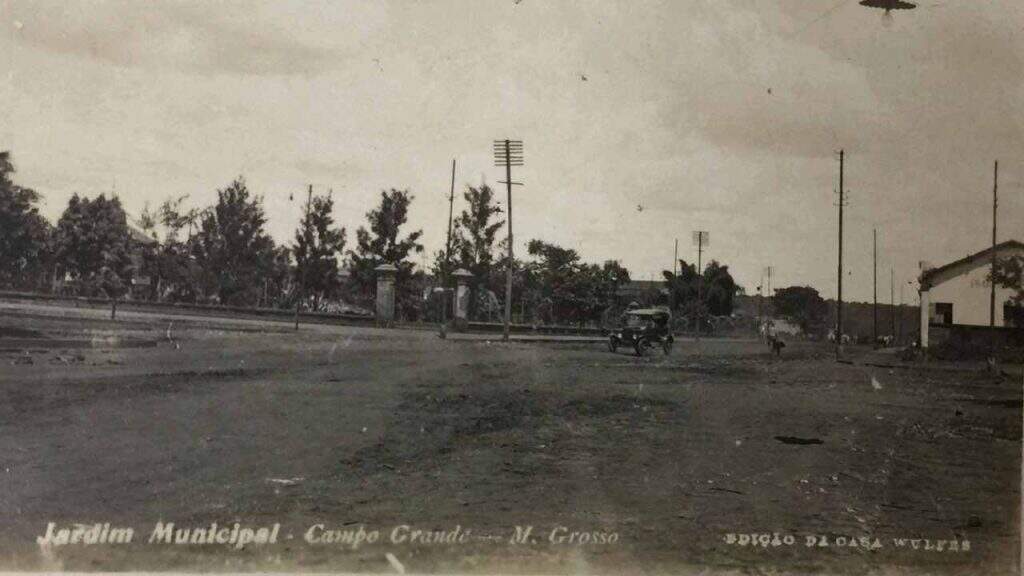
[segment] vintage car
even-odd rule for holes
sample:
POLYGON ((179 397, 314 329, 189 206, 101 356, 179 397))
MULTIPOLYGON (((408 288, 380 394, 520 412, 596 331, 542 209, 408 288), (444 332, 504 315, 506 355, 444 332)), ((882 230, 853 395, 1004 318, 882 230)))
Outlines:
POLYGON ((609 335, 609 349, 615 353, 620 346, 631 346, 638 356, 645 356, 653 346, 659 346, 665 354, 669 354, 674 342, 671 326, 671 313, 666 309, 655 309, 637 309, 627 310, 623 315, 620 327, 611 331, 609 335))

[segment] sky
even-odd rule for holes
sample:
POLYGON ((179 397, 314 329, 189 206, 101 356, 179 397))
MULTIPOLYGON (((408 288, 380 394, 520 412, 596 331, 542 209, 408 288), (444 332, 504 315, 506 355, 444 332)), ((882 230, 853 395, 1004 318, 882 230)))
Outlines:
POLYGON ((427 258, 444 245, 452 158, 456 160, 456 214, 466 186, 490 183, 505 205, 504 174, 491 159, 492 140, 510 138, 524 141, 525 166, 513 170, 513 228, 517 257, 534 237, 576 249, 586 261, 620 260, 636 279, 656 278, 672 267, 676 238, 681 259, 696 261, 693 230, 708 230, 711 240, 702 257, 725 263, 750 294, 771 265, 774 287, 812 285, 828 298, 836 294, 838 150, 845 150, 844 297, 864 301, 872 299, 872 230, 877 227, 879 301, 888 302, 890 268, 894 269, 896 300, 914 301, 919 261, 942 265, 991 244, 993 161, 999 160, 999 239, 1024 239, 1024 5, 1017 0, 920 0, 918 9, 884 14, 849 0, 793 0, 555 1, 551 0, 178 2, 0 0, 0 149, 13 152, 17 182, 43 194, 42 213, 55 222, 72 194, 117 193, 131 216, 187 193, 187 203, 203 207, 240 174, 265 201, 269 230, 278 242, 290 242, 303 210, 306 187, 334 194, 336 220, 349 230, 349 243, 384 189, 409 189, 414 195, 408 230, 422 229, 427 258))

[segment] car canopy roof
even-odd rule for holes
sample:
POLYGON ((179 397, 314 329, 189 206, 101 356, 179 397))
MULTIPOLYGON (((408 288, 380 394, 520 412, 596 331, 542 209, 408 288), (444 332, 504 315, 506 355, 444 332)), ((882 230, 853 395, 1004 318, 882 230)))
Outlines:
POLYGON ((644 309, 640 309, 626 310, 625 314, 633 315, 648 316, 655 316, 660 315, 669 316, 670 312, 665 309, 649 308, 644 309))

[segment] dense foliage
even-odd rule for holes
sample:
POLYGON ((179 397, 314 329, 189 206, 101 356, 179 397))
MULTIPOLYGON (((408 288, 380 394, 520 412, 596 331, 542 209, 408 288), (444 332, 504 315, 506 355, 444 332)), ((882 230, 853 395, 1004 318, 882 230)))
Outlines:
POLYGON ((115 298, 123 296, 130 288, 133 270, 139 265, 132 261, 130 248, 131 236, 128 226, 126 214, 118 198, 107 198, 102 194, 91 200, 74 193, 57 223, 53 239, 53 251, 58 270, 71 280, 73 289, 80 294, 115 298))
POLYGON ((828 306, 819 294, 817 290, 809 286, 793 286, 776 290, 772 300, 775 313, 789 318, 795 321, 804 332, 813 332, 822 329, 827 320, 828 312, 828 306))
POLYGON ((312 309, 317 310, 326 299, 338 296, 342 287, 339 272, 340 262, 339 258, 343 256, 346 242, 346 230, 335 226, 332 213, 334 206, 333 198, 329 194, 325 196, 313 196, 296 233, 293 251, 295 259, 294 279, 302 286, 306 297, 312 301, 312 309))
POLYGON ((371 302, 376 288, 376 268, 384 263, 397 267, 396 282, 396 307, 400 315, 409 318, 417 317, 422 307, 421 274, 414 271, 414 265, 409 259, 409 255, 423 253, 423 246, 419 242, 423 230, 417 230, 402 238, 402 226, 407 223, 409 207, 414 197, 408 190, 393 189, 382 191, 379 205, 365 214, 370 228, 360 227, 356 234, 356 248, 348 252, 352 265, 352 279, 363 303, 371 302))
POLYGON ((0 154, 0 286, 21 289, 37 287, 45 281, 45 268, 48 257, 48 243, 52 227, 38 212, 39 194, 33 190, 19 186, 12 179, 15 169, 10 153, 3 150, 0 154))
POLYGON ((263 228, 266 220, 261 198, 250 193, 243 179, 239 178, 223 189, 219 190, 217 204, 201 214, 197 234, 189 241, 189 251, 199 269, 197 289, 202 299, 233 305, 255 305, 263 291, 263 278, 270 276, 279 255, 273 241, 263 228))

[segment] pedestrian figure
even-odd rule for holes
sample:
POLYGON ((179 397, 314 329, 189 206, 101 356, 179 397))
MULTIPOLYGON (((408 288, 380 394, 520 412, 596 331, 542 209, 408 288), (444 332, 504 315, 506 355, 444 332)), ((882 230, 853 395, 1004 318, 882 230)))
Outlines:
POLYGON ((781 350, 785 347, 785 343, 776 336, 774 328, 774 323, 769 320, 769 321, 765 323, 765 335, 774 355, 781 356, 781 350))

